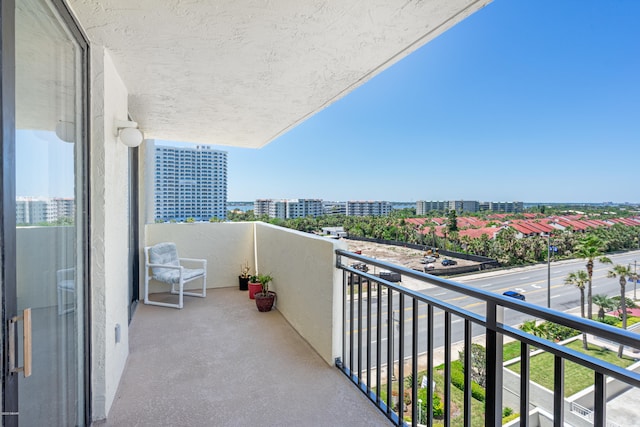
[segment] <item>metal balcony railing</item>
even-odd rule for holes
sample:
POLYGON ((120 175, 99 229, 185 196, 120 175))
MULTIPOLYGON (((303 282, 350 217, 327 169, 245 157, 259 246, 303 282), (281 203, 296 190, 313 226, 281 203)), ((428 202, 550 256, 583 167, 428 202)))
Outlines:
POLYGON ((464 417, 463 426, 471 426, 473 416, 484 416, 484 426, 498 426, 502 424, 503 398, 503 343, 506 336, 521 342, 521 366, 519 391, 520 426, 529 426, 530 397, 530 345, 554 355, 553 365, 549 367, 549 375, 553 375, 552 413, 554 426, 563 426, 565 421, 564 364, 569 361, 588 368, 594 375, 593 407, 589 416, 595 426, 606 426, 607 378, 614 378, 631 387, 640 388, 640 374, 617 366, 558 344, 524 332, 503 322, 505 310, 512 310, 633 348, 640 348, 639 335, 610 326, 447 280, 343 250, 337 250, 337 267, 343 271, 343 306, 342 357, 336 360, 336 365, 396 425, 433 425, 434 372, 437 354, 444 363, 442 401, 444 408, 442 421, 446 427, 451 423, 453 341, 455 332, 461 333, 464 373, 464 404, 458 410, 464 417), (480 314, 385 280, 353 264, 357 263, 399 274, 404 278, 416 279, 427 286, 435 286, 477 299, 476 307, 481 307, 480 314), (472 413, 472 358, 471 346, 474 339, 483 338, 486 349, 486 378, 484 414, 472 413), (422 405, 418 405, 418 389, 426 384, 426 411, 421 413, 422 405), (423 381, 417 376, 420 371, 425 372, 423 381))

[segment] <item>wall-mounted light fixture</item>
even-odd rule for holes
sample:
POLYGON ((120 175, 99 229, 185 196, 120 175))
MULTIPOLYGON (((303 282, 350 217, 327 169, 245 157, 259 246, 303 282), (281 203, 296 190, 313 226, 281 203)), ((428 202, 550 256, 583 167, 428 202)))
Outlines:
POLYGON ((115 124, 114 126, 115 130, 114 133, 119 139, 123 144, 129 147, 136 147, 140 145, 144 138, 143 134, 138 128, 137 122, 129 121, 115 120, 115 124))
POLYGON ((71 143, 75 142, 75 123, 67 121, 59 120, 56 125, 55 131, 56 135, 60 140, 71 143))

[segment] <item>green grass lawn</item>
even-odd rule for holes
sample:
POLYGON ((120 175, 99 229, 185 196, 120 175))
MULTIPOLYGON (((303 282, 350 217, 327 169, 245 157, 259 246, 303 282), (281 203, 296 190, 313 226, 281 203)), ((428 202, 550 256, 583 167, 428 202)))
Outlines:
MULTIPOLYGON (((565 361, 564 365, 565 373, 565 397, 570 396, 594 384, 594 374, 592 370, 569 361, 565 361)), ((545 352, 535 356, 530 359, 530 380, 535 382, 552 391, 554 378, 553 371, 554 355, 545 352)), ((617 357, 617 353, 591 344, 589 344, 589 350, 585 351, 582 347, 582 340, 576 340, 566 345, 568 347, 602 360, 625 368, 634 363, 634 360, 625 356, 621 359, 617 357)), ((520 373, 520 362, 507 367, 515 372, 520 373)))
POLYGON ((520 341, 513 341, 509 343, 503 345, 503 360, 506 361, 513 359, 520 356, 521 345, 520 341))

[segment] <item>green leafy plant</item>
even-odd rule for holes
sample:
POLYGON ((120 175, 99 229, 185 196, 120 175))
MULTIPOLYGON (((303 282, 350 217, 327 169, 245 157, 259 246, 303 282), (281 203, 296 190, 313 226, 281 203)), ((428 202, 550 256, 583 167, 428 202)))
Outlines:
POLYGON ((195 218, 191 217, 187 218, 185 222, 188 223, 193 223, 195 222, 195 218))
POLYGON ((269 283, 273 281, 273 277, 269 274, 265 274, 261 275, 257 275, 257 281, 261 284, 262 288, 262 293, 263 295, 267 295, 269 291, 269 283))

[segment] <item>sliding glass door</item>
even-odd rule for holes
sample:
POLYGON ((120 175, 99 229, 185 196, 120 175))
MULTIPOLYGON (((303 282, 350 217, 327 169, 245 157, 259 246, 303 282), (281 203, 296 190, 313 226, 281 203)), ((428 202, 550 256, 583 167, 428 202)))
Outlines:
MULTIPOLYGON (((86 170, 86 81, 87 47, 77 33, 62 2, 45 0, 15 0, 15 118, 14 141, 3 139, 3 144, 15 144, 14 183, 3 181, 3 191, 9 191, 9 185, 15 193, 15 205, 3 207, 3 215, 15 215, 14 239, 15 243, 15 282, 4 282, 6 310, 16 322, 9 320, 8 340, 14 334, 14 362, 14 383, 4 382, 5 392, 14 397, 5 399, 5 425, 39 426, 50 425, 84 425, 86 421, 86 358, 87 232, 88 228, 86 170), (17 408, 6 408, 7 404, 17 401, 17 408)), ((4 252, 12 250, 5 246, 4 252)))

